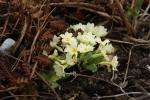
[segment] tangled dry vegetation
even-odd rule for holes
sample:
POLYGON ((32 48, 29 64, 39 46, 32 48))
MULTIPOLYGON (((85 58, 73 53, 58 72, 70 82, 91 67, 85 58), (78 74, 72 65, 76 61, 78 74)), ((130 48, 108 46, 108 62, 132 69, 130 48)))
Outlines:
POLYGON ((150 72, 150 22, 150 1, 148 0, 0 0, 0 44, 7 38, 11 38, 17 41, 15 45, 10 51, 12 52, 10 54, 0 53, 0 96, 1 100, 100 100, 98 99, 107 100, 150 100, 150 78, 149 80, 150 72), (119 62, 118 71, 113 72, 109 72, 102 68, 100 68, 98 72, 94 73, 86 71, 81 72, 76 74, 76 77, 70 77, 59 82, 61 85, 61 89, 58 88, 54 89, 51 86, 47 81, 41 74, 45 72, 50 69, 53 62, 46 57, 47 56, 42 55, 43 49, 50 53, 54 50, 49 44, 52 39, 54 35, 64 33, 69 25, 79 23, 83 23, 92 22, 92 23, 104 25, 108 29, 109 35, 105 38, 110 40, 117 49, 116 53, 119 58, 119 62))

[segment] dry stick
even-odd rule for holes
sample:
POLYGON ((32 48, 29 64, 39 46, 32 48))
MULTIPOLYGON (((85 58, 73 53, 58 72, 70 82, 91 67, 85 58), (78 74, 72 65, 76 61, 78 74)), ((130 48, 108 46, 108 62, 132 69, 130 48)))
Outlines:
POLYGON ((21 16, 19 16, 11 32, 11 35, 13 33, 20 20, 21 16))
POLYGON ((48 86, 48 88, 52 90, 58 100, 62 100, 57 93, 54 88, 53 88, 48 84, 50 83, 46 81, 43 77, 44 76, 42 76, 37 72, 35 72, 40 79, 48 86))
MULTIPOLYGON (((115 85, 114 86, 118 87, 121 91, 122 93, 126 93, 124 89, 119 85, 115 83, 113 81, 111 82, 115 85)), ((130 97, 128 95, 125 96, 130 97)))
POLYGON ((66 73, 66 74, 75 76, 76 77, 81 76, 79 77, 84 77, 98 80, 105 82, 113 86, 118 87, 124 94, 125 92, 120 86, 113 82, 108 82, 110 81, 105 80, 102 78, 91 76, 81 74, 77 73, 66 73))
POLYGON ((0 92, 7 92, 13 90, 20 88, 18 87, 11 87, 9 88, 1 89, 0 92))
MULTIPOLYGON (((11 95, 13 96, 7 96, 0 99, 1 100, 7 100, 11 98, 22 97, 33 97, 46 98, 45 96, 35 95, 13 95, 15 96, 11 95)), ((48 99, 49 98, 46 99, 46 100, 48 99)), ((19 100, 19 99, 18 98, 18 100, 19 100)), ((45 100, 45 99, 44 99, 44 100, 45 100)))
POLYGON ((6 35, 4 35, 7 28, 8 23, 9 19, 9 17, 8 15, 5 21, 1 35, 4 36, 6 35))
POLYGON ((120 12, 122 18, 126 26, 130 33, 131 31, 134 35, 135 31, 131 25, 127 17, 124 13, 123 7, 122 6, 118 0, 115 0, 116 3, 120 12))
POLYGON ((150 42, 150 40, 138 39, 137 39, 133 37, 128 36, 128 40, 129 39, 134 42, 141 44, 149 44, 150 42))
POLYGON ((44 21, 43 23, 37 32, 36 36, 34 38, 32 45, 31 44, 30 54, 28 59, 28 63, 30 63, 31 58, 33 50, 34 50, 34 46, 36 42, 38 37, 39 37, 41 31, 45 28, 44 25, 51 14, 54 10, 55 8, 47 15, 47 16, 44 21))
POLYGON ((17 59, 18 59, 20 59, 15 61, 11 68, 12 73, 14 70, 15 70, 19 63, 19 61, 21 59, 20 53, 17 59))
MULTIPOLYGON (((7 17, 4 24, 3 30, 1 34, 3 36, 5 36, 5 31, 6 31, 9 19, 9 16, 7 16, 7 17)), ((7 7, 8 5, 7 9, 8 7, 7 12, 8 14, 10 11, 10 5, 9 1, 7 1, 7 7)))
POLYGON ((30 53, 28 60, 28 63, 30 63, 31 58, 33 50, 34 50, 34 46, 41 31, 41 29, 39 29, 35 37, 31 46, 30 53))
POLYGON ((0 17, 3 17, 1 18, 6 17, 13 15, 19 15, 19 13, 17 12, 13 12, 9 13, 1 14, 0 17))
POLYGON ((15 96, 17 95, 15 95, 10 91, 9 90, 9 95, 10 93, 12 97, 13 96, 16 100, 20 100, 19 99, 18 97, 15 96))
POLYGON ((15 42, 17 43, 14 48, 13 51, 14 54, 20 45, 25 35, 29 24, 29 20, 27 19, 30 17, 25 17, 25 20, 23 28, 21 32, 21 36, 18 41, 19 42, 15 42))
POLYGON ((31 76, 30 74, 30 78, 31 80, 36 70, 38 63, 37 61, 36 61, 32 69, 31 76))
POLYGON ((116 40, 108 38, 105 38, 111 41, 112 42, 123 44, 127 44, 132 45, 135 43, 128 42, 126 41, 116 40))
MULTIPOLYGON (((17 96, 16 98, 16 94, 15 96, 10 90, 6 91, 17 100, 19 100, 17 96)), ((1 87, 6 88, 4 86, 1 87)), ((0 99, 2 100, 2 98, 0 99)))
MULTIPOLYGON (((117 22, 115 19, 105 12, 92 9, 92 8, 84 6, 82 6, 78 3, 50 3, 50 6, 61 6, 65 7, 63 6, 68 7, 79 8, 84 10, 88 10, 87 11, 95 13, 101 16, 105 17, 114 21, 117 22), (79 4, 79 5, 78 6, 78 4, 79 4)), ((83 4, 82 3, 82 5, 83 5, 83 4)))
POLYGON ((23 63, 24 63, 28 64, 26 62, 20 59, 16 58, 16 57, 11 55, 6 52, 3 52, 3 54, 15 60, 19 61, 23 63))
POLYGON ((111 20, 112 20, 117 23, 117 21, 112 17, 108 14, 104 12, 100 11, 97 11, 90 8, 82 7, 78 7, 81 9, 82 9, 95 13, 99 15, 107 18, 111 20))
POLYGON ((148 12, 150 8, 150 4, 149 4, 144 12, 144 13, 148 13, 148 12))
POLYGON ((79 2, 81 3, 77 2, 63 2, 59 3, 51 3, 48 5, 53 6, 66 6, 70 7, 74 6, 78 7, 76 6, 82 6, 94 9, 104 11, 104 9, 99 7, 96 5, 91 4, 87 3, 79 2))
POLYGON ((132 52, 133 48, 137 45, 133 45, 135 46, 132 46, 130 50, 128 59, 127 66, 125 73, 123 84, 125 84, 126 81, 129 68, 130 62, 132 52))
MULTIPOLYGON (((41 12, 42 8, 46 2, 48 0, 44 0, 44 1, 40 8, 39 12, 41 12)), ((39 17, 41 16, 38 16, 38 29, 40 25, 40 18, 39 17)))
POLYGON ((125 82, 127 78, 129 67, 132 53, 132 51, 135 47, 148 45, 150 44, 138 44, 133 46, 132 46, 129 52, 128 62, 127 63, 127 67, 125 73, 123 84, 125 84, 125 82))
POLYGON ((131 9, 134 9, 136 1, 137 0, 132 0, 131 7, 131 9))
POLYGON ((8 2, 4 1, 0 0, 0 3, 6 3, 8 2))
POLYGON ((142 92, 142 91, 146 93, 148 93, 148 92, 142 85, 137 82, 134 83, 134 84, 138 89, 139 90, 142 92))
POLYGON ((138 92, 126 92, 128 93, 116 94, 117 95, 104 96, 92 97, 96 99, 97 99, 101 100, 99 99, 110 98, 114 98, 126 95, 130 95, 133 94, 131 95, 140 94, 145 94, 150 96, 150 93, 138 92))

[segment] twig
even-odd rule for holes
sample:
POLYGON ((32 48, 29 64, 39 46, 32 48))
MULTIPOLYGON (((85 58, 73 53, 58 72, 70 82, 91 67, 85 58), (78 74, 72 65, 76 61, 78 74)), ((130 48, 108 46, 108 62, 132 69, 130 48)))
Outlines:
POLYGON ((9 17, 8 15, 5 21, 1 35, 4 35, 7 28, 8 23, 9 19, 9 17))
MULTIPOLYGON (((1 98, 0 100, 7 100, 11 98, 20 97, 35 97, 42 98, 46 98, 45 96, 35 95, 13 95, 15 96, 11 95, 13 96, 9 96, 1 98)), ((48 99, 49 98, 47 98, 47 99, 48 99)))
MULTIPOLYGON (((31 58, 33 50, 34 50, 34 46, 37 40, 37 39, 39 36, 45 23, 49 16, 52 12, 53 10, 48 14, 48 15, 46 19, 44 21, 41 27, 39 27, 39 16, 38 19, 38 28, 39 28, 36 34, 36 36, 35 36, 31 46, 30 53, 28 60, 28 63, 30 63, 31 58)), ((44 0, 44 1, 41 7, 40 8, 41 11, 43 5, 45 4, 47 0, 44 0)))
POLYGON ((12 66, 11 69, 12 72, 15 70, 18 65, 20 61, 19 60, 21 60, 20 53, 17 59, 20 59, 18 60, 16 60, 12 66))
MULTIPOLYGON (((121 86, 118 85, 112 81, 110 82, 106 80, 105 80, 102 78, 91 76, 81 74, 77 73, 66 73, 66 74, 75 76, 75 78, 79 76, 93 79, 99 80, 107 83, 120 89, 121 92, 125 94, 126 93, 121 86)), ((128 97, 129 97, 127 94, 125 95, 128 97)), ((74 79, 73 78, 73 80, 74 80, 74 79)))
POLYGON ((27 29, 29 25, 29 17, 25 17, 25 20, 23 28, 21 32, 21 36, 17 42, 15 43, 17 43, 13 50, 13 52, 14 54, 20 45, 26 33, 27 29))
POLYGON ((115 43, 126 44, 133 45, 135 43, 128 42, 126 41, 116 40, 108 38, 105 39, 111 40, 110 41, 115 43))
POLYGON ((14 31, 20 20, 21 16, 22 15, 20 15, 17 20, 11 32, 10 31, 11 35, 14 31))
POLYGON ((7 91, 9 92, 10 95, 11 93, 11 97, 12 96, 17 100, 19 100, 18 96, 17 98, 16 95, 14 95, 11 91, 7 91))
MULTIPOLYGON (((63 6, 68 7, 79 8, 80 9, 87 10, 87 11, 95 13, 99 15, 107 18, 116 22, 117 22, 113 17, 106 13, 107 12, 102 11, 102 9, 96 10, 92 8, 95 8, 95 5, 93 5, 86 3, 70 2, 66 2, 68 3, 51 3, 48 5, 53 6, 60 6, 65 7, 63 6)), ((97 8, 97 7, 96 6, 96 8, 97 8)))
POLYGON ((150 8, 150 4, 149 4, 144 12, 144 13, 148 13, 148 12, 150 8))
POLYGON ((128 40, 129 39, 134 42, 142 44, 149 44, 150 42, 150 40, 138 39, 137 39, 133 37, 128 36, 128 40))
POLYGON ((124 13, 123 7, 122 6, 118 0, 115 0, 116 3, 120 12, 122 18, 126 26, 129 31, 130 32, 134 34, 135 32, 135 31, 131 25, 127 17, 124 13))
POLYGON ((13 56, 7 53, 8 52, 3 52, 3 54, 17 61, 21 61, 20 62, 28 64, 29 63, 27 63, 24 61, 13 56))
POLYGON ((77 73, 66 73, 66 74, 75 76, 76 77, 81 76, 79 77, 84 77, 98 80, 105 82, 109 84, 118 88, 124 93, 126 92, 120 87, 120 86, 113 82, 110 82, 102 78, 91 76, 81 74, 77 73))
MULTIPOLYGON (((42 8, 46 2, 48 0, 44 0, 44 1, 39 10, 40 13, 42 9, 42 8)), ((40 18, 39 17, 41 16, 38 16, 38 28, 40 28, 40 18)))
MULTIPOLYGON (((5 21, 1 35, 4 35, 5 37, 5 31, 6 31, 9 20, 9 16, 8 15, 5 21)), ((11 12, 10 11, 10 3, 11 2, 7 1, 7 7, 8 5, 7 9, 7 13, 11 12)))
POLYGON ((134 10, 135 4, 137 1, 136 0, 132 0, 131 7, 132 10, 133 8, 134 10))
POLYGON ((132 50, 136 47, 141 46, 148 45, 150 44, 139 44, 132 46, 129 52, 128 62, 127 63, 127 67, 125 73, 123 84, 125 84, 125 82, 127 78, 129 67, 132 53, 132 50))
MULTIPOLYGON (((126 93, 124 89, 120 86, 112 81, 115 86, 119 88, 122 92, 122 93, 126 93)), ((128 95, 125 96, 130 97, 128 95)))
MULTIPOLYGON (((13 97, 14 97, 15 100, 19 100, 18 97, 16 97, 10 90, 12 89, 8 90, 10 89, 6 90, 6 92, 7 92, 13 97)), ((2 84, 1 87, 5 88, 2 84)))
POLYGON ((36 72, 37 76, 48 86, 48 88, 52 90, 55 95, 57 99, 58 100, 62 100, 56 92, 54 88, 53 88, 49 85, 49 81, 48 83, 38 72, 36 72))
POLYGON ((8 2, 1 0, 0 1, 0 3, 4 3, 4 4, 8 2))
POLYGON ((117 22, 113 17, 106 13, 101 11, 97 11, 90 8, 82 7, 78 7, 81 9, 83 9, 97 14, 104 17, 108 18, 108 19, 112 20, 117 23, 117 22))
POLYGON ((0 15, 0 17, 3 17, 1 18, 6 17, 14 15, 19 15, 19 13, 17 12, 10 12, 12 13, 8 13, 0 15))
POLYGON ((30 53, 28 60, 28 63, 30 63, 31 58, 33 50, 34 50, 34 46, 41 32, 44 28, 44 25, 51 14, 54 10, 55 8, 47 15, 47 16, 44 21, 40 28, 38 30, 35 37, 34 38, 34 39, 31 46, 30 53))
POLYGON ((20 87, 11 87, 9 88, 1 89, 0 92, 6 92, 12 90, 18 89, 20 87))
POLYGON ((35 62, 34 67, 33 65, 32 71, 30 77, 31 80, 36 70, 38 63, 39 62, 35 62))
POLYGON ((49 6, 65 6, 70 7, 74 6, 78 7, 76 6, 80 7, 78 6, 83 7, 85 7, 93 9, 98 10, 104 11, 104 9, 99 7, 96 5, 91 4, 87 3, 79 2, 81 3, 77 2, 62 2, 60 3, 50 3, 49 6))
POLYGON ((145 94, 150 95, 150 93, 140 92, 126 92, 128 93, 116 94, 117 95, 104 96, 92 97, 95 99, 99 99, 110 98, 114 98, 126 95, 132 95, 130 94, 134 95, 137 94, 135 95, 141 94, 145 94))

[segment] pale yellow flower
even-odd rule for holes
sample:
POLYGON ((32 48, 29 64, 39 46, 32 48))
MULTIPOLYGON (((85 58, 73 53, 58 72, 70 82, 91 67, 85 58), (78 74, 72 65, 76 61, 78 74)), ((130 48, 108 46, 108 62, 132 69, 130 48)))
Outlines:
POLYGON ((118 62, 118 57, 116 56, 115 55, 111 61, 112 69, 113 70, 117 70, 118 62))
POLYGON ((62 39, 62 43, 67 44, 71 44, 77 41, 76 40, 74 37, 71 36, 73 36, 72 33, 70 33, 66 32, 65 34, 61 34, 60 36, 62 39))
POLYGON ((72 28, 76 31, 80 29, 83 31, 85 30, 86 26, 80 23, 75 25, 70 25, 70 28, 72 28))
POLYGON ((72 55, 68 53, 66 55, 66 61, 68 65, 72 66, 76 64, 77 62, 77 57, 72 55))
POLYGON ((77 39, 81 42, 86 44, 95 45, 96 43, 95 35, 94 35, 91 33, 86 33, 84 32, 83 36, 82 34, 78 34, 77 39))
POLYGON ((54 54, 48 55, 48 58, 52 59, 52 60, 57 58, 58 54, 58 51, 55 49, 53 53, 54 54))
POLYGON ((95 28, 94 23, 87 23, 87 25, 85 25, 86 29, 85 27, 85 32, 90 33, 88 32, 92 32, 92 34, 95 28))
POLYGON ((63 65, 56 61, 55 60, 55 65, 54 63, 53 67, 55 71, 57 76, 61 77, 65 77, 65 68, 67 68, 67 65, 63 65))
POLYGON ((107 66, 109 71, 111 71, 110 67, 111 68, 113 69, 111 70, 117 71, 118 62, 118 58, 119 57, 115 56, 110 60, 109 58, 109 61, 103 61, 99 63, 102 65, 106 65, 107 66))
POLYGON ((67 45, 65 49, 63 50, 66 52, 72 55, 76 55, 77 57, 77 54, 78 50, 77 45, 67 45))
POLYGON ((81 43, 78 45, 78 50, 80 53, 84 53, 88 52, 93 51, 94 47, 93 46, 81 43))
POLYGON ((58 43, 60 41, 60 37, 57 37, 55 34, 52 41, 50 41, 50 45, 53 47, 55 47, 58 43))
POLYGON ((98 41, 99 45, 100 44, 98 49, 102 51, 104 54, 109 54, 114 52, 114 46, 113 48, 112 44, 109 43, 111 42, 107 39, 106 39, 103 41, 102 42, 100 38, 98 41))
POLYGON ((92 30, 93 34, 94 34, 98 37, 103 37, 107 35, 108 33, 106 28, 103 27, 105 26, 94 26, 96 27, 92 30))

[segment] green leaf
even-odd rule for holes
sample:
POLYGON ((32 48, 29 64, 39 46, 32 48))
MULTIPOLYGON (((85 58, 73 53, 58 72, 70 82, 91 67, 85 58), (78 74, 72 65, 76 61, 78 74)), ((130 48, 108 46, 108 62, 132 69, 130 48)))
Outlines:
POLYGON ((135 13, 136 11, 139 15, 139 12, 143 4, 144 0, 136 0, 135 7, 135 13))
POLYGON ((89 60, 88 58, 88 64, 92 65, 90 64, 96 64, 96 65, 103 61, 104 59, 103 55, 99 53, 100 54, 93 54, 89 60))
POLYGON ((93 64, 89 65, 85 66, 84 65, 85 69, 89 70, 93 72, 96 72, 98 69, 96 65, 97 64, 93 64))
POLYGON ((80 54, 80 61, 86 61, 92 57, 92 53, 90 52, 86 53, 80 54))
POLYGON ((130 17, 137 16, 140 12, 140 10, 143 4, 144 0, 136 0, 135 3, 135 5, 133 9, 132 10, 130 6, 132 5, 128 4, 126 8, 127 8, 127 9, 126 13, 128 17, 130 17))
POLYGON ((42 74, 42 75, 47 82, 48 80, 49 85, 50 85, 54 88, 58 87, 60 85, 56 82, 61 78, 59 77, 58 77, 54 71, 50 71, 52 72, 47 72, 42 74))

